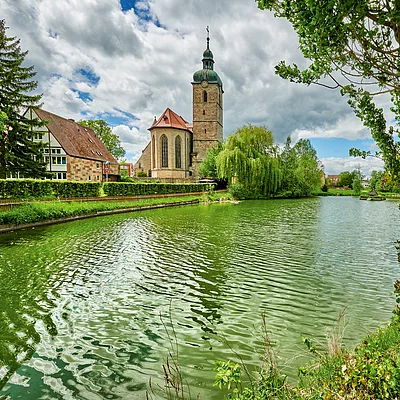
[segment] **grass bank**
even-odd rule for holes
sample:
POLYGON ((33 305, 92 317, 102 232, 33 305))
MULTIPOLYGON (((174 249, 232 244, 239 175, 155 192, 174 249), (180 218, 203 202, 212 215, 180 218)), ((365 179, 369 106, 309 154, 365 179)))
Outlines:
POLYGON ((189 196, 151 198, 145 199, 125 201, 73 201, 67 202, 63 201, 31 202, 23 204, 9 211, 0 211, 0 228, 5 228, 11 226, 16 227, 27 224, 39 223, 46 221, 57 221, 73 217, 102 215, 107 213, 125 211, 134 211, 146 208, 194 203, 204 201, 211 201, 220 199, 218 195, 210 196, 206 195, 202 196, 188 195, 189 196))

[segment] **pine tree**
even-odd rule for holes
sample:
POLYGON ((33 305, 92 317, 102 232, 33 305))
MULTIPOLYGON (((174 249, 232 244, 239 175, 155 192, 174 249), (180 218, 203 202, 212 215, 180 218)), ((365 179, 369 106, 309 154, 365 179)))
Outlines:
POLYGON ((40 119, 31 120, 22 115, 25 107, 38 104, 42 94, 29 95, 28 93, 36 89, 38 82, 31 80, 36 74, 33 70, 33 66, 26 67, 22 65, 27 53, 21 50, 20 41, 15 37, 7 37, 5 21, 0 19, 0 113, 2 117, 3 127, 0 132, 0 178, 3 179, 12 174, 14 177, 17 173, 26 178, 39 178, 47 176, 43 153, 44 143, 33 140, 38 136, 37 128, 45 125, 40 119))

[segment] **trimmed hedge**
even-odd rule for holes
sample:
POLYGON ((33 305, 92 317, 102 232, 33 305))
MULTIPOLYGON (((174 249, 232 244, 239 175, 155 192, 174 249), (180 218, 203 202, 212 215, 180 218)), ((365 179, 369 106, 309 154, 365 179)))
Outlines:
POLYGON ((164 194, 187 193, 210 191, 215 185, 207 183, 180 184, 156 183, 107 182, 103 184, 99 182, 82 182, 68 181, 46 180, 21 179, 19 180, 0 180, 0 198, 15 199, 32 199, 55 198, 73 198, 96 197, 100 196, 103 188, 105 196, 130 196, 141 195, 164 194))
POLYGON ((19 180, 0 180, 0 198, 17 199, 28 199, 53 198, 94 197, 99 197, 101 190, 101 182, 79 182, 65 181, 45 180, 21 179, 19 180))
POLYGON ((117 182, 107 182, 103 184, 103 189, 106 196, 131 196, 140 195, 163 194, 186 193, 209 191, 212 185, 203 183, 187 184, 152 183, 139 183, 117 182))

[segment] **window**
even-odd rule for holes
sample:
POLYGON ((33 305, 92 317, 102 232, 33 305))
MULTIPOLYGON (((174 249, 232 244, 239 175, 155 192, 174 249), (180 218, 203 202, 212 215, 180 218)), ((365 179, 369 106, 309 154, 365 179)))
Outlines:
POLYGON ((50 157, 49 156, 45 156, 45 162, 48 163, 49 163, 50 159, 50 157))
POLYGON ((96 163, 96 168, 99 169, 100 167, 100 163, 96 163))
POLYGON ((58 149, 56 150, 57 154, 61 154, 61 149, 58 149))
POLYGON ((155 155, 155 138, 156 137, 152 136, 152 142, 151 146, 152 150, 152 158, 151 156, 152 164, 152 168, 155 168, 156 164, 155 155))
POLYGON ((56 149, 51 149, 51 153, 54 154, 56 153, 56 149))
POLYGON ((45 153, 49 153, 49 149, 47 148, 45 148, 44 151, 45 153))
POLYGON ((205 109, 204 111, 203 109, 203 115, 207 114, 206 113, 205 109))
POLYGON ((178 135, 175 139, 175 168, 181 168, 181 137, 179 136, 178 135))
POLYGON ((65 172, 56 172, 58 173, 54 173, 55 180, 56 179, 61 180, 65 180, 67 179, 66 174, 65 172))
POLYGON ((205 102, 206 104, 207 100, 207 92, 205 91, 203 91, 203 102, 205 102))
POLYGON ((52 164, 57 164, 57 157, 52 157, 52 164))
POLYGON ((162 154, 161 166, 164 168, 168 168, 168 140, 166 136, 164 134, 161 138, 162 150, 162 154))

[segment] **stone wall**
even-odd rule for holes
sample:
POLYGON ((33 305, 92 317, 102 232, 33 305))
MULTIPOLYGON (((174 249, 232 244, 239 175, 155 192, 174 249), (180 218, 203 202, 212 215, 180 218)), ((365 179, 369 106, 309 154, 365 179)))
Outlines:
POLYGON ((71 156, 67 156, 67 179, 77 181, 102 181, 103 166, 101 161, 90 160, 71 156))
POLYGON ((179 129, 158 127, 151 130, 152 137, 150 153, 151 163, 152 177, 167 178, 187 178, 191 174, 190 169, 191 136, 192 136, 191 132, 179 129), (165 134, 168 140, 168 167, 162 167, 162 138, 165 134), (175 140, 178 135, 181 139, 181 167, 176 169, 175 148, 175 140))
POLYGON ((142 152, 142 154, 138 161, 134 164, 134 173, 136 176, 137 172, 146 172, 149 177, 149 171, 151 171, 151 142, 149 142, 142 152))

